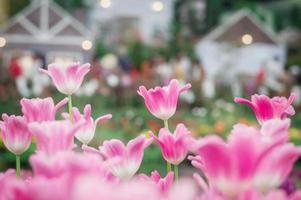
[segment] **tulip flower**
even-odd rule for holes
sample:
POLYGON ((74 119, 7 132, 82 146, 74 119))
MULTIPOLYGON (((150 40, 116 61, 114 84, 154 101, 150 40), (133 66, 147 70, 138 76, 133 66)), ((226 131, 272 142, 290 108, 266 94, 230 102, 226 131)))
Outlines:
POLYGON ((284 97, 276 97, 270 98, 264 95, 254 95, 251 97, 251 101, 248 100, 243 98, 236 98, 233 100, 237 103, 241 103, 246 105, 250 107, 253 111, 254 112, 259 123, 263 123, 265 121, 276 118, 280 119, 284 119, 295 114, 295 110, 294 109, 291 105, 297 96, 293 93, 292 93, 288 99, 284 97))
POLYGON ((71 64, 66 67, 59 66, 56 64, 51 64, 48 66, 48 70, 41 69, 41 71, 45 73, 50 76, 54 84, 59 91, 64 94, 68 96, 68 108, 70 116, 70 120, 73 124, 72 107, 72 94, 74 94, 80 87, 84 79, 84 77, 90 70, 90 64, 88 63, 85 64, 81 66, 80 67, 79 63, 74 63, 72 64, 71 64))
POLYGON ((20 199, 23 200, 27 199, 25 195, 23 194, 27 193, 26 188, 27 190, 25 182, 22 181, 22 179, 15 176, 15 171, 11 169, 8 169, 6 172, 2 173, 0 173, 0 186, 1 184, 0 191, 0 200, 8 200, 8 199, 12 200, 16 200, 20 199))
POLYGON ((126 146, 119 140, 113 139, 108 141, 104 141, 103 146, 99 147, 100 151, 104 157, 107 165, 111 170, 114 175, 122 179, 128 179, 134 175, 140 167, 143 157, 144 153, 144 149, 148 147, 152 142, 152 138, 147 139, 145 135, 142 135, 128 142, 126 146))
MULTIPOLYGON (((86 176, 81 177, 79 181, 76 181, 75 186, 72 193, 72 198, 68 198, 74 200, 81 200, 85 199, 92 200, 142 200, 140 199, 147 200, 163 200, 156 187, 152 184, 148 184, 145 182, 137 180, 132 180, 121 182, 117 184, 112 184, 104 181, 98 177, 92 175, 86 176)), ((185 200, 187 199, 182 199, 185 200)))
POLYGON ((75 93, 80 87, 83 81, 84 77, 90 70, 90 64, 88 63, 85 64, 81 66, 80 67, 79 63, 74 63, 72 64, 71 64, 66 67, 60 66, 56 64, 51 64, 48 66, 48 70, 41 69, 41 71, 50 76, 56 88, 62 93, 69 96, 75 93))
POLYGON ((32 167, 33 171, 36 176, 41 176, 49 178, 56 178, 67 175, 72 176, 90 173, 100 176, 105 176, 108 172, 103 166, 103 161, 101 157, 97 155, 89 154, 78 154, 72 151, 64 151, 54 155, 50 157, 46 154, 44 152, 40 152, 35 154, 30 157, 30 163, 32 167))
POLYGON ((176 110, 178 100, 180 93, 181 93, 188 90, 191 86, 191 84, 186 84, 185 86, 181 87, 177 80, 173 79, 174 80, 171 80, 168 86, 160 87, 156 87, 153 89, 146 90, 145 86, 140 86, 138 92, 138 94, 144 98, 144 101, 146 106, 150 113, 151 113, 156 117, 162 120, 167 120, 172 116, 173 116, 176 110))
POLYGON ((301 148, 295 147, 292 143, 287 143, 282 145, 268 154, 269 156, 261 160, 258 164, 256 168, 256 173, 253 178, 253 183, 254 187, 263 192, 267 192, 272 189, 277 188, 285 181, 292 170, 295 163, 301 154, 301 148))
POLYGON ((159 145, 160 146, 163 157, 167 162, 167 172, 171 171, 171 167, 170 163, 174 165, 175 175, 176 180, 178 180, 178 165, 184 160, 187 155, 189 146, 191 142, 191 137, 190 133, 187 129, 183 124, 178 124, 174 133, 173 135, 168 129, 164 128, 160 129, 158 136, 158 137, 152 133, 151 132, 152 136, 159 145))
POLYGON ((52 98, 48 98, 42 99, 38 98, 30 99, 23 98, 20 102, 22 108, 22 112, 27 122, 34 122, 51 121, 55 120, 55 116, 57 111, 65 105, 68 101, 67 97, 61 101, 56 105, 54 103, 52 98))
POLYGON ((29 129, 32 134, 36 137, 37 149, 38 152, 43 152, 50 156, 62 151, 71 151, 74 146, 73 139, 75 134, 79 129, 82 126, 83 122, 78 123, 74 125, 72 125, 69 121, 65 120, 61 121, 50 121, 38 123, 36 122, 29 124, 29 129))
POLYGON ((253 188, 263 192, 270 190, 279 186, 286 178, 296 160, 301 154, 301 149, 285 142, 283 145, 283 140, 273 140, 267 143, 263 135, 259 130, 243 125, 236 125, 228 138, 228 142, 227 143, 216 136, 209 136, 199 140, 199 144, 196 157, 188 157, 192 160, 192 164, 203 171, 211 187, 215 190, 219 191, 229 198, 235 198, 239 194, 253 188))
MULTIPOLYGON (((273 190, 263 194, 259 192, 254 189, 251 189, 247 191, 239 194, 237 198, 234 199, 239 200, 297 200, 301 199, 301 190, 297 191, 290 195, 284 194, 286 193, 282 190, 273 190)), ((228 200, 230 199, 226 197, 219 193, 215 191, 209 191, 201 194, 200 198, 197 199, 202 200, 228 200)))
POLYGON ((276 141, 274 140, 282 141, 282 143, 284 143, 288 142, 289 138, 288 129, 289 131, 290 123, 290 119, 283 119, 285 120, 277 119, 273 119, 263 123, 260 130, 260 134, 264 141, 269 142, 276 141))
POLYGON ((2 136, 3 142, 7 149, 16 155, 16 173, 18 177, 20 174, 21 167, 20 166, 20 155, 26 151, 29 147, 31 143, 32 136, 28 129, 28 127, 26 121, 23 117, 19 116, 13 116, 15 115, 8 116, 7 114, 3 114, 2 116, 3 122, 0 122, 0 127, 1 131, 0 132, 2 136))
POLYGON ((159 132, 158 137, 152 133, 151 132, 152 136, 159 145, 161 149, 161 151, 165 160, 172 164, 177 165, 181 163, 185 158, 188 152, 191 137, 190 133, 187 129, 184 124, 178 124, 173 135, 168 129, 162 128, 159 132))
POLYGON ((3 114, 2 116, 3 122, 1 122, 1 127, 2 137, 4 144, 8 150, 9 150, 16 155, 20 155, 26 151, 29 147, 31 143, 31 138, 32 138, 31 134, 28 129, 27 124, 24 118, 20 116, 13 116, 15 115, 10 116, 3 114))
POLYGON ((150 174, 152 175, 149 177, 143 174, 142 173, 139 177, 141 180, 148 181, 155 184, 158 188, 160 192, 161 195, 164 196, 168 195, 169 192, 174 182, 173 180, 174 178, 174 174, 173 172, 169 172, 166 176, 167 177, 162 178, 159 173, 158 171, 154 171, 150 174))
MULTIPOLYGON (((109 114, 99 117, 94 121, 92 117, 91 116, 91 105, 89 104, 85 106, 83 115, 82 116, 78 109, 78 108, 73 107, 72 112, 74 118, 74 122, 76 123, 80 121, 84 121, 84 123, 76 133, 75 136, 80 142, 87 145, 93 138, 95 133, 96 127, 96 126, 98 123, 109 119, 113 117, 111 116, 113 115, 109 114)), ((63 117, 66 119, 70 118, 70 117, 67 113, 63 113, 63 117)))

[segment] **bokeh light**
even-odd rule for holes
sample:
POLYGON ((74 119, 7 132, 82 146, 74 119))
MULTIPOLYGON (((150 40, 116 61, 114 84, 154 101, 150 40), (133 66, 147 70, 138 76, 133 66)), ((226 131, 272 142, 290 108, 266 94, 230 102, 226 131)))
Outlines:
POLYGON ((244 34, 241 39, 242 43, 246 45, 252 44, 253 40, 253 39, 252 35, 248 34, 244 34))
POLYGON ((103 8, 110 8, 112 4, 112 1, 110 0, 100 0, 100 6, 103 8))
POLYGON ((164 8, 164 4, 160 1, 154 1, 152 4, 152 10, 156 12, 159 12, 163 10, 164 8))
POLYGON ((93 45, 91 41, 89 40, 84 40, 82 43, 82 48, 85 50, 90 50, 91 49, 93 45))
POLYGON ((4 37, 0 37, 0 47, 4 47, 6 44, 6 39, 4 37))

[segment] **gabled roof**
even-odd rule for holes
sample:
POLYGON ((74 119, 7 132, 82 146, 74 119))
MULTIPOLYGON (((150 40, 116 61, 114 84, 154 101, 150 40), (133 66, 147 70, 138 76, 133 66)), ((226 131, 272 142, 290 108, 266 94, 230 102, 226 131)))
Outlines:
POLYGON ((251 34, 253 37, 253 43, 260 43, 279 44, 272 30, 270 30, 259 21, 257 19, 250 11, 246 10, 240 10, 232 15, 227 19, 220 25, 212 31, 206 36, 205 35, 204 40, 212 40, 220 42, 240 42, 241 38, 244 34, 251 34))
POLYGON ((8 43, 52 44, 69 45, 76 45, 80 44, 83 40, 91 38, 92 36, 91 32, 85 27, 76 19, 64 10, 51 0, 33 0, 30 5, 23 10, 10 20, 8 22, 6 27, 1 30, 1 34, 7 39, 8 43))

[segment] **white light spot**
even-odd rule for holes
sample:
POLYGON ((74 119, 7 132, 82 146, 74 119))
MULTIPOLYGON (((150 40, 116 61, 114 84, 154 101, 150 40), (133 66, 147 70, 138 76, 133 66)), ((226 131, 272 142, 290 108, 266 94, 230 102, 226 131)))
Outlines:
POLYGON ((114 88, 114 87, 118 86, 120 81, 119 80, 118 76, 114 74, 112 74, 108 76, 107 79, 107 83, 109 86, 114 88))
POLYGON ((151 4, 153 5, 151 6, 153 11, 158 12, 162 11, 164 8, 164 4, 160 1, 155 1, 151 4))
POLYGON ((100 5, 101 7, 106 9, 111 7, 112 3, 112 1, 110 0, 100 0, 100 5))
POLYGON ((4 37, 0 37, 0 48, 5 46, 6 44, 6 39, 4 37))
POLYGON ((90 50, 91 49, 93 45, 91 41, 89 40, 84 40, 82 43, 82 48, 85 50, 90 50))
POLYGON ((246 45, 248 45, 252 43, 253 42, 253 38, 252 35, 248 34, 244 34, 241 38, 242 43, 246 45))

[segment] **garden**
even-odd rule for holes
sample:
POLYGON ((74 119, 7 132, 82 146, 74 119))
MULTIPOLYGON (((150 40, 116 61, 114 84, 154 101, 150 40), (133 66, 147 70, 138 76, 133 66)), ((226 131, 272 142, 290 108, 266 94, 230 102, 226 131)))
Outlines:
POLYGON ((1 154, 2 164, 16 162, 16 169, 10 169, 3 173, 0 180, 2 184, 1 193, 3 199, 121 199, 141 198, 151 192, 149 199, 264 199, 280 196, 284 199, 300 199, 300 192, 296 189, 300 183, 300 174, 297 162, 301 150, 298 146, 300 133, 297 128, 290 129, 291 123, 289 117, 296 114, 292 104, 296 96, 292 94, 288 99, 281 97, 270 98, 264 95, 253 95, 252 101, 242 98, 235 98, 234 102, 248 105, 254 113, 242 109, 235 111, 237 105, 221 100, 214 102, 210 111, 203 108, 183 109, 174 116, 178 105, 179 96, 190 89, 191 84, 181 85, 174 79, 166 86, 148 90, 143 86, 139 87, 138 93, 144 101, 139 106, 111 109, 104 105, 106 101, 86 103, 88 99, 72 99, 72 95, 81 85, 85 76, 90 70, 90 64, 73 64, 64 69, 56 65, 50 65, 47 70, 40 70, 51 77, 53 83, 59 91, 67 96, 58 95, 54 100, 50 97, 42 99, 21 99, 20 104, 23 116, 2 114, 1 131, 3 146, 9 150, 1 154), (56 119, 56 112, 68 104, 68 111, 62 109, 62 120, 56 119), (49 192, 49 187, 62 188, 61 192, 49 192), (116 185, 122 194, 115 194, 116 185), (195 184, 188 177, 194 177, 195 184), (94 107, 103 109, 92 111, 94 107), (112 122, 102 124, 107 119, 112 122), (78 103, 80 107, 72 107, 78 103))
POLYGON ((222 0, 64 0, 1 0, 0 5, 0 200, 210 200, 301 200, 301 14, 301 3, 296 0, 244 0, 240 1, 222 0))

